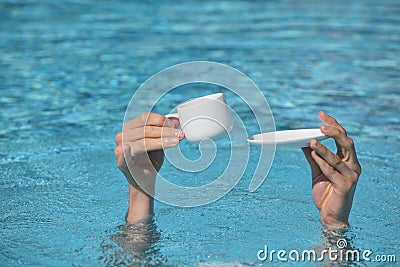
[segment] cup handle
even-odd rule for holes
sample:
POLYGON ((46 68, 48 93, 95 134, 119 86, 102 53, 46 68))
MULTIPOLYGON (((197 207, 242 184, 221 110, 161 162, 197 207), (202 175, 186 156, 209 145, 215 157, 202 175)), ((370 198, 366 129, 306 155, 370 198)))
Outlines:
POLYGON ((165 115, 166 118, 175 118, 179 119, 178 113, 173 113, 165 115))

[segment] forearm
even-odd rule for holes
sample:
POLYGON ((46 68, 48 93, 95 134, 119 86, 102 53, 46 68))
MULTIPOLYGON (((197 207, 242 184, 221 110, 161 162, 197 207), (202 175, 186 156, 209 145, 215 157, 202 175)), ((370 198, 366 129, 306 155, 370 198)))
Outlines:
POLYGON ((126 224, 132 224, 136 223, 145 219, 153 214, 154 199, 145 192, 139 188, 130 184, 129 185, 129 198, 128 211, 126 215, 126 224))

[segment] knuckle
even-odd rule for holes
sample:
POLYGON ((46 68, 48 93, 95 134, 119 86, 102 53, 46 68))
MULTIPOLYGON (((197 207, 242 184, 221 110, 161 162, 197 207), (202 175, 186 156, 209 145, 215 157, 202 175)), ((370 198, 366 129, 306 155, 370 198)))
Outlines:
POLYGON ((354 170, 357 175, 357 177, 361 175, 362 170, 361 166, 357 163, 354 168, 354 170))
POLYGON ((343 129, 336 129, 336 134, 335 134, 337 138, 342 139, 346 138, 347 134, 346 133, 343 129))
POLYGON ((114 152, 115 156, 117 156, 118 158, 119 152, 119 146, 117 146, 114 148, 114 152))
POLYGON ((332 117, 332 121, 336 124, 339 124, 337 120, 338 119, 336 119, 332 117))
POLYGON ((144 123, 144 121, 145 123, 150 115, 150 112, 145 112, 139 115, 140 121, 144 123))
POLYGON ((133 147, 136 148, 133 150, 137 151, 141 151, 145 150, 146 146, 146 144, 145 139, 144 139, 137 141, 133 143, 133 147))
POLYGON ((340 158, 336 156, 335 157, 332 164, 334 168, 337 168, 341 166, 342 162, 340 158))
POLYGON ((152 122, 156 125, 161 126, 165 123, 163 122, 167 119, 162 115, 158 114, 154 114, 154 117, 152 122))
POLYGON ((329 167, 327 171, 327 176, 331 177, 335 177, 334 176, 336 173, 335 169, 331 167, 329 167))
POLYGON ((145 138, 147 136, 152 136, 152 135, 154 132, 154 127, 152 126, 145 126, 144 129, 144 134, 145 138))
POLYGON ((338 122, 337 126, 338 124, 338 130, 340 133, 341 134, 345 136, 347 136, 347 132, 338 122))
POLYGON ((330 152, 330 150, 326 147, 322 145, 321 146, 320 151, 323 156, 328 156, 328 155, 330 152))
POLYGON ((139 153, 145 152, 150 150, 151 146, 151 139, 143 138, 145 139, 143 139, 138 142, 139 144, 136 150, 137 150, 138 154, 139 153))
POLYGON ((175 129, 169 128, 168 128, 165 127, 161 129, 161 137, 169 136, 173 136, 175 132, 175 129))
POLYGON ((352 182, 353 180, 353 183, 357 183, 359 176, 357 172, 353 172, 352 176, 351 177, 352 182))
POLYGON ((116 134, 115 137, 115 143, 119 145, 121 143, 122 139, 122 132, 120 132, 116 134))
POLYGON ((346 142, 349 148, 350 146, 351 148, 354 147, 354 142, 352 138, 348 137, 346 138, 346 142))

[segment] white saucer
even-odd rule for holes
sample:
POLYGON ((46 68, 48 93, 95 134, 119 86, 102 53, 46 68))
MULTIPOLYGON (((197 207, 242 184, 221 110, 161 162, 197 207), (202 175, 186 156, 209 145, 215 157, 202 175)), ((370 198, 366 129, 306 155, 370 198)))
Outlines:
POLYGON ((259 134, 252 136, 247 139, 248 142, 254 144, 268 144, 272 145, 276 142, 276 148, 281 150, 286 149, 292 149, 297 148, 308 147, 311 139, 315 139, 319 141, 325 140, 330 137, 325 135, 318 129, 299 129, 297 130, 287 130, 283 131, 271 132, 259 134))

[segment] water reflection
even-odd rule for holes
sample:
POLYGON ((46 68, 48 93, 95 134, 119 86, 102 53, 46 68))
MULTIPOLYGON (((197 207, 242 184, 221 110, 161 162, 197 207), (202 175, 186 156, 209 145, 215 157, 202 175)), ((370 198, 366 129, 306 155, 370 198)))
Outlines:
POLYGON ((157 243, 160 239, 160 233, 158 230, 153 218, 147 220, 133 225, 122 225, 118 227, 117 233, 111 236, 109 240, 103 240, 100 245, 101 255, 98 260, 102 264, 109 266, 165 266, 166 264, 167 258, 160 253, 160 249, 158 248, 157 243))
POLYGON ((315 246, 313 248, 317 257, 318 266, 330 267, 331 266, 365 266, 365 263, 363 263, 362 252, 351 244, 355 236, 352 235, 351 228, 343 229, 329 229, 324 227, 322 230, 322 243, 315 246))
MULTIPOLYGON (((158 230, 153 218, 144 221, 133 225, 122 225, 118 227, 118 231, 109 238, 101 242, 100 247, 101 256, 98 258, 100 265, 109 266, 170 266, 167 256, 163 255, 158 244, 161 238, 161 234, 158 230)), ((350 228, 331 230, 333 229, 322 228, 322 242, 312 247, 308 250, 297 253, 298 260, 291 251, 289 257, 292 263, 302 263, 325 267, 338 266, 366 266, 366 262, 363 258, 363 251, 353 246, 352 243, 355 237, 350 228)), ((229 261, 205 261, 194 264, 196 266, 252 266, 257 263, 254 261, 249 262, 229 261)), ((276 263, 280 262, 275 258, 276 263)))

